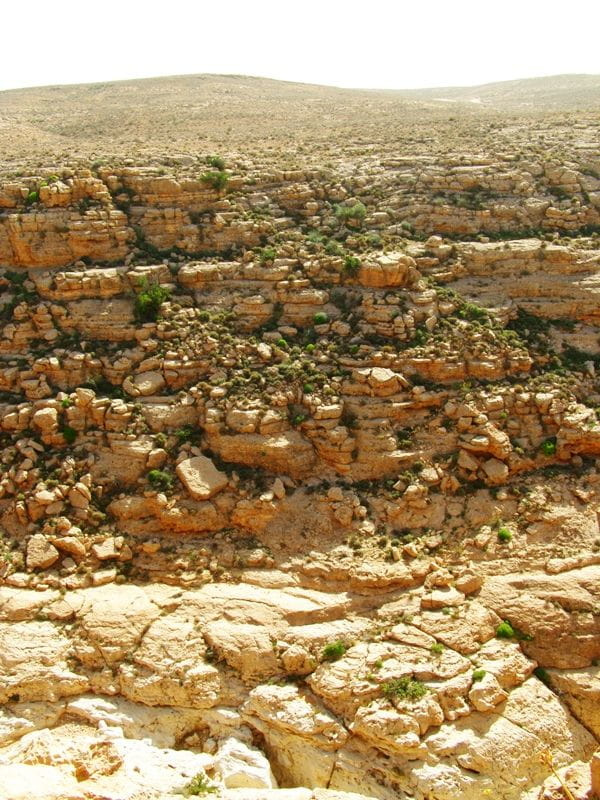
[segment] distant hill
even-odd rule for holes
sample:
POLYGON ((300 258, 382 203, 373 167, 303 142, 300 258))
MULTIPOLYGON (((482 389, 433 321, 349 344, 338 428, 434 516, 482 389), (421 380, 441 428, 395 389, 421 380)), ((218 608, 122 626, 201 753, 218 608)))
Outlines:
POLYGON ((401 91, 397 93, 404 98, 425 101, 472 103, 477 103, 496 108, 513 108, 545 110, 572 109, 583 107, 600 107, 600 75, 574 74, 515 80, 484 84, 470 87, 442 87, 401 91))
POLYGON ((387 139, 391 149, 403 154, 414 150, 446 149, 453 138, 480 137, 484 131, 486 118, 510 112, 528 115, 591 112, 600 107, 600 75, 571 75, 511 81, 466 88, 451 87, 401 91, 346 89, 245 76, 200 74, 86 84, 38 87, 0 92, 0 160, 7 168, 22 169, 26 163, 58 163, 66 158, 92 161, 99 157, 148 159, 159 153, 195 154, 215 150, 246 152, 253 142, 268 149, 285 164, 287 153, 295 152, 287 161, 289 167, 303 160, 301 155, 320 148, 324 162, 337 156, 350 142, 358 150, 372 147, 381 152, 381 143, 387 139))

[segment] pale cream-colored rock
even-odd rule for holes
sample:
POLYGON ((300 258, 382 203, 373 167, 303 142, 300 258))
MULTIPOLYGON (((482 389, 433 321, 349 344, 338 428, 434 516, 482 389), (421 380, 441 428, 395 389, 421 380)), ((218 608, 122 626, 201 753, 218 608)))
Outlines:
POLYGON ((448 587, 438 588, 424 594, 421 599, 421 607, 424 609, 438 609, 448 607, 458 606, 465 602, 465 596, 454 587, 446 586, 448 587))
POLYGON ((361 706, 357 711, 350 728, 352 732, 378 749, 391 755, 399 755, 410 760, 426 757, 427 750, 421 741, 421 736, 425 734, 430 727, 437 727, 444 722, 444 712, 433 694, 427 694, 416 702, 396 700, 392 704, 385 700, 376 700, 367 706, 361 706))
POLYGON ((161 706, 167 703, 175 707, 198 708, 209 708, 217 702, 221 686, 220 671, 206 660, 207 651, 204 639, 196 628, 192 619, 184 614, 176 612, 165 617, 160 617, 151 623, 134 655, 132 664, 120 664, 119 677, 122 694, 131 700, 151 706, 161 706))
POLYGON ((196 500, 207 500, 222 490, 228 485, 228 478, 226 474, 217 470, 212 461, 205 456, 196 456, 178 463, 176 471, 178 476, 191 496, 196 500))
POLYGON ((69 492, 69 501, 74 508, 84 509, 89 506, 91 499, 91 493, 89 487, 80 481, 79 480, 69 492))
POLYGON ((277 783, 271 769, 268 761, 260 751, 233 737, 230 737, 221 743, 214 757, 214 765, 219 774, 221 780, 226 788, 264 788, 269 789, 277 787, 277 783))
POLYGON ((24 701, 54 701, 61 697, 78 694, 87 690, 89 682, 85 675, 72 671, 67 664, 73 655, 73 644, 60 627, 49 622, 31 621, 13 623, 0 623, 0 702, 5 703, 11 699, 15 702, 24 701))
POLYGON ((414 259, 409 256, 398 253, 390 253, 378 257, 374 262, 362 262, 358 277, 360 283, 364 286, 377 288, 410 285, 418 279, 419 275, 414 259))
POLYGON ((478 668, 482 668, 496 677, 501 687, 505 689, 521 684, 531 673, 536 665, 524 656, 518 644, 497 639, 491 639, 482 646, 477 653, 476 664, 478 668))
POLYGON ((469 694, 469 699, 477 711, 485 712, 494 710, 496 706, 505 700, 508 696, 507 692, 502 689, 496 677, 490 673, 486 672, 482 679, 474 682, 469 694))
POLYGON ((49 542, 43 534, 34 534, 28 541, 27 545, 26 562, 28 569, 44 569, 55 563, 59 558, 59 552, 54 545, 49 542))
POLYGON ((79 785, 71 770, 43 764, 28 765, 17 763, 0 765, 0 783, 5 800, 30 800, 34 798, 38 800, 87 800, 86 793, 79 785))
POLYGON ((242 623, 235 623, 223 620, 211 623, 204 631, 204 636, 211 647, 232 667, 238 671, 243 680, 252 680, 265 679, 276 674, 279 669, 278 662, 268 630, 261 626, 242 623))
POLYGON ((576 718, 581 722, 596 736, 600 739, 600 666, 591 666, 586 669, 572 670, 548 670, 551 688, 559 692, 561 697, 576 718))
POLYGON ((540 572, 531 572, 494 576, 487 579, 481 590, 478 600, 491 609, 499 613, 532 639, 521 642, 524 652, 538 661, 544 667, 556 667, 562 669, 581 668, 589 666, 593 660, 600 657, 600 619, 578 613, 578 609, 594 608, 600 600, 600 565, 592 565, 551 575, 540 572), (557 598, 557 603, 551 603, 549 598, 557 598))
POLYGON ((265 750, 276 770, 288 782, 313 787, 326 786, 335 761, 335 751, 347 741, 348 733, 335 717, 322 707, 310 693, 299 693, 297 686, 259 686, 252 690, 242 710, 242 716, 254 728, 260 731, 265 738, 265 750))
POLYGON ((119 554, 119 551, 116 546, 114 537, 107 537, 107 538, 92 545, 91 550, 92 554, 99 560, 106 560, 118 558, 119 554))
POLYGON ((127 377, 123 383, 123 388, 130 396, 149 396, 159 394, 166 384, 163 374, 156 371, 148 371, 136 375, 131 378, 127 377))
POLYGON ((150 623, 160 615, 160 609, 150 601, 147 594, 135 585, 124 585, 115 590, 111 585, 90 589, 85 589, 74 593, 70 601, 78 605, 79 628, 75 643, 75 652, 80 661, 88 667, 95 666, 99 667, 120 661, 137 646, 150 623))
POLYGON ((494 638, 496 629, 501 620, 497 615, 475 600, 458 607, 456 615, 449 615, 439 611, 423 611, 417 622, 419 628, 429 634, 433 634, 444 644, 455 649, 462 654, 476 653, 479 649, 482 643, 494 638))

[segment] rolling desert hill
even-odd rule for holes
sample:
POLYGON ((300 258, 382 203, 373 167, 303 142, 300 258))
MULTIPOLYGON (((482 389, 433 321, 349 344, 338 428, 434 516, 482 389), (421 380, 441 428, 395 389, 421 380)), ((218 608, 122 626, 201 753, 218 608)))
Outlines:
POLYGON ((104 156, 151 159, 161 153, 194 154, 203 149, 232 149, 247 152, 254 144, 279 161, 285 156, 306 164, 311 153, 320 152, 322 160, 336 159, 339 153, 371 146, 401 148, 408 153, 422 150, 425 143, 432 152, 456 140, 485 143, 488 121, 504 126, 503 114, 555 114, 558 124, 565 123, 565 114, 577 108, 588 114, 600 108, 600 77, 583 75, 513 81, 476 87, 404 91, 354 90, 233 75, 189 75, 103 83, 33 88, 0 92, 0 158, 3 166, 43 163, 53 156, 92 159, 104 156))

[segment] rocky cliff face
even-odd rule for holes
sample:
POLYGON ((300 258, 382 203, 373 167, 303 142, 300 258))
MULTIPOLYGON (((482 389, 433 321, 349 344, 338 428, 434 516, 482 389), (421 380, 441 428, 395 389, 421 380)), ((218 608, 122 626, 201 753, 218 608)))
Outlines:
POLYGON ((153 798, 206 793, 215 785, 226 798, 379 798, 532 800, 559 797, 557 773, 577 798, 586 798, 597 768, 600 637, 600 454, 599 387, 600 155, 516 158, 512 151, 487 158, 356 156, 334 166, 288 170, 255 166, 246 158, 182 163, 176 170, 104 164, 7 177, 0 186, 0 436, 2 441, 0 487, 0 784, 10 798, 153 798))

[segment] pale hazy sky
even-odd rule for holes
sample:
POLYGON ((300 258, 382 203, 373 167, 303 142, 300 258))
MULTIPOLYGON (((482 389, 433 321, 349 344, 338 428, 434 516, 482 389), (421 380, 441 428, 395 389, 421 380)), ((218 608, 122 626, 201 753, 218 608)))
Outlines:
POLYGON ((91 82, 190 73, 233 73, 347 87, 408 88, 473 84, 563 73, 600 73, 600 0, 338 0, 128 0, 6 0, 2 4, 2 43, 0 47, 0 89, 52 84, 91 82))

